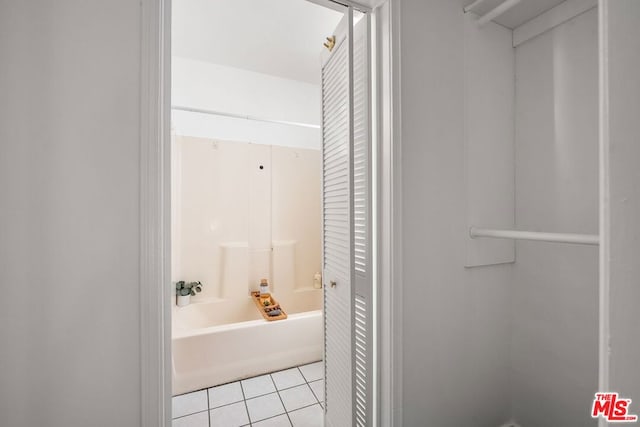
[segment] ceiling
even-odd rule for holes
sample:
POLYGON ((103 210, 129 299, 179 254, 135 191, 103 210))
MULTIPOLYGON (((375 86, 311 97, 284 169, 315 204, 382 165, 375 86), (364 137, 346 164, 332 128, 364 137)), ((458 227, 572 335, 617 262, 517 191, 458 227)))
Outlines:
MULTIPOLYGON (((319 60, 324 38, 332 33, 342 16, 339 11, 321 6, 312 1, 302 0, 174 0, 172 4, 173 26, 173 55, 229 66, 319 85, 319 60)), ((558 5, 565 0, 521 0, 521 2, 493 21, 513 29, 558 5)), ((500 4, 505 0, 485 0, 474 12, 482 15, 500 4)), ((362 4, 374 5, 378 0, 360 0, 362 4)), ((464 4, 470 4, 474 0, 466 0, 464 4)))
POLYGON ((174 55, 248 70, 316 84, 320 82, 320 54, 325 37, 331 35, 343 15, 339 12, 304 0, 173 0, 172 50, 174 55))
MULTIPOLYGON (((506 27, 513 29, 534 18, 546 11, 564 2, 566 0, 521 0, 519 3, 500 16, 493 20, 495 22, 506 27)), ((474 12, 481 15, 486 13, 506 0, 487 0, 475 9, 474 12)), ((467 0, 466 5, 473 3, 473 0, 467 0)))

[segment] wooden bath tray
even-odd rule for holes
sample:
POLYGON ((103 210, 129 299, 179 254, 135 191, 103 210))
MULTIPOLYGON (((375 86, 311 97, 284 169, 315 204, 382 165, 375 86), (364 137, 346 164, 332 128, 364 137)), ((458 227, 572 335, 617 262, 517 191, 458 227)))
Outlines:
POLYGON ((270 306, 264 306, 260 301, 260 291, 254 291, 250 293, 256 306, 264 318, 269 321, 282 320, 287 318, 287 315, 277 302, 272 296, 269 296, 270 306), (280 314, 275 316, 269 316, 267 312, 275 309, 280 309, 280 314))

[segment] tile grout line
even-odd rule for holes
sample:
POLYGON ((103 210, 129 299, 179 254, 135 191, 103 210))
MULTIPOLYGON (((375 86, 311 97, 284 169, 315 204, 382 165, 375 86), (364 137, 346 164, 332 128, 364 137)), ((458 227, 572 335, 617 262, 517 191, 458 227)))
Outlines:
POLYGON ((203 409, 205 410, 200 410, 195 412, 183 415, 173 418, 171 419, 174 420, 175 420, 198 414, 209 411, 207 410, 209 409, 203 409))
MULTIPOLYGON (((290 422, 293 426, 289 413, 297 411, 314 406, 319 404, 322 409, 322 405, 319 401, 312 389, 309 382, 300 369, 300 366, 297 367, 306 383, 284 389, 282 391, 288 390, 292 388, 297 387, 304 385, 308 385, 307 386, 315 400, 315 402, 295 409, 291 411, 285 410, 290 422)), ((319 381, 323 378, 313 381, 311 382, 319 381)), ((279 390, 278 393, 279 395, 279 390)), ((284 407, 284 402, 283 405, 284 407)))
POLYGON ((207 414, 208 422, 208 426, 211 427, 211 406, 210 401, 209 388, 207 388, 207 405, 208 409, 207 414))
MULTIPOLYGON (((316 400, 318 404, 322 407, 323 403, 318 400, 320 399, 316 396, 314 391, 312 387, 311 389, 311 383, 313 382, 317 382, 323 380, 324 380, 324 374, 322 378, 311 381, 312 382, 307 381, 306 376, 305 378, 303 373, 303 376, 307 382, 307 384, 311 390, 312 393, 316 400)), ((318 362, 313 362, 316 363, 318 362)))
MULTIPOLYGON (((210 407, 210 410, 213 410, 229 406, 242 402, 244 399, 243 397, 243 399, 236 401, 228 403, 223 404, 215 407, 210 407)), ((251 398, 248 400, 252 399, 254 398, 251 398)), ((202 412, 201 410, 200 412, 202 412)))
POLYGON ((293 411, 291 412, 297 411, 303 409, 304 409, 315 406, 316 405, 318 405, 317 401, 316 403, 312 403, 308 405, 304 406, 293 411))
MULTIPOLYGON (((311 385, 308 381, 307 384, 311 391, 318 404, 320 404, 320 402, 313 389, 312 387, 311 389, 311 385)), ((317 381, 319 381, 318 379, 317 381)))
MULTIPOLYGON (((289 412, 294 412, 311 407, 312 407, 319 404, 317 403, 313 403, 297 408, 289 412)), ((287 414, 289 413, 288 411, 287 414)))
POLYGON ((241 381, 238 381, 238 382, 240 386, 243 398, 243 401, 245 409, 249 423, 248 425, 251 426, 252 424, 252 420, 248 410, 247 400, 245 395, 243 386, 241 381))
MULTIPOLYGON (((274 387, 274 391, 272 391, 247 398, 245 396, 245 405, 247 405, 247 411, 249 406, 246 404, 247 400, 253 400, 262 397, 268 396, 272 394, 277 394, 280 399, 277 388, 273 379, 270 374, 259 375, 259 377, 265 376, 269 376, 269 379, 274 387)), ((283 405, 285 412, 278 414, 262 419, 255 421, 255 423, 261 422, 265 420, 277 417, 286 414, 286 409, 281 399, 280 400, 283 405)), ((251 425, 253 425, 253 420, 252 422, 250 418, 251 425)), ((286 389, 293 388, 294 387, 290 387, 286 389)), ((244 397, 244 391, 243 394, 244 397)))
MULTIPOLYGON (((286 415, 286 410, 284 413, 271 416, 268 417, 260 420, 258 421, 255 422, 258 423, 269 420, 280 417, 284 415, 286 415)), ((246 425, 242 427, 246 427, 248 425, 246 425)))
MULTIPOLYGON (((231 381, 224 383, 187 392, 172 396, 172 398, 188 395, 189 394, 207 390, 207 391, 211 388, 227 385, 237 382, 241 383, 240 382, 256 378, 263 376, 272 375, 270 374, 281 372, 292 369, 297 368, 299 369, 300 366, 304 366, 311 365, 317 363, 322 362, 322 360, 318 361, 312 362, 306 364, 283 369, 254 376, 253 377, 243 378, 237 380, 231 381)), ((304 373, 303 376, 304 379, 304 373)))
MULTIPOLYGON (((240 401, 217 406, 213 408, 210 401, 210 389, 217 387, 232 384, 236 382, 240 385, 246 412, 249 419, 249 425, 253 425, 248 410, 247 400, 253 399, 277 393, 280 401, 291 424, 293 424, 289 416, 289 412, 284 405, 280 392, 289 390, 306 384, 309 388, 317 403, 310 404, 294 410, 295 411, 306 408, 313 405, 318 404, 322 407, 323 404, 319 400, 311 387, 311 383, 323 380, 325 378, 321 378, 309 381, 300 368, 300 366, 306 366, 319 362, 312 362, 307 364, 256 376, 230 382, 211 387, 209 387, 178 395, 172 397, 184 396, 195 393, 206 391, 207 405, 207 409, 198 411, 171 418, 174 420, 201 413, 207 411, 209 427, 211 427, 211 410, 217 409, 239 403, 240 401), (275 391, 265 393, 254 396, 248 399, 244 392, 242 381, 260 377, 261 376, 269 376, 275 391), (296 369, 303 379, 303 383, 283 388, 279 390, 271 374, 285 371, 292 369, 296 369)), ((275 418, 284 414, 279 414, 265 419, 275 418)))
MULTIPOLYGON (((285 406, 281 396, 280 397, 280 392, 277 388, 277 386, 271 375, 272 374, 269 374, 273 383, 276 388, 276 391, 279 399, 285 412, 286 416, 289 421, 290 425, 293 426, 293 422, 292 422, 286 407, 285 406)), ((301 373, 301 371, 297 370, 301 373)))

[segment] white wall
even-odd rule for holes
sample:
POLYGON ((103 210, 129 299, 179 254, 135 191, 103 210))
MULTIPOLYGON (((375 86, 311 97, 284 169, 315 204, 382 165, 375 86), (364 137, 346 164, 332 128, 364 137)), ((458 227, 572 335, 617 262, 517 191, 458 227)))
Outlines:
MULTIPOLYGON (((518 229, 593 234, 598 233, 598 35, 597 10, 593 9, 517 47, 516 55, 516 224, 518 229)), ((517 241, 514 269, 511 353, 511 380, 513 415, 522 426, 550 425, 575 426, 596 425, 588 410, 598 383, 598 247, 517 241)))
MULTIPOLYGON (((173 56, 172 61, 172 105, 196 108, 267 119, 319 125, 321 118, 320 87, 316 85, 221 65, 173 56)), ((280 145, 305 148, 320 148, 321 134, 319 129, 216 116, 180 111, 172 111, 172 125, 177 134, 225 140, 248 141, 258 144, 280 145)), ((318 74, 321 69, 318 62, 318 74)))
POLYGON ((465 269, 465 243, 467 234, 465 205, 463 112, 464 108, 464 52, 463 1, 439 0, 402 0, 399 22, 401 60, 401 137, 403 273, 403 424, 409 426, 429 425, 441 427, 478 426, 496 427, 509 419, 508 367, 509 363, 509 288, 511 284, 511 266, 504 265, 465 269))
MULTIPOLYGON (((596 248, 518 242, 515 264, 463 269, 466 237, 465 172, 462 122, 465 103, 463 90, 465 59, 462 2, 402 0, 400 18, 402 141, 403 245, 404 425, 451 425, 498 426, 513 416, 521 425, 593 425, 587 410, 597 387, 597 348, 598 254, 596 248)), ((596 233, 598 221, 597 126, 597 34, 596 11, 591 11, 519 47, 516 56, 516 226, 523 229, 570 232, 596 233)))
POLYGON ((640 265, 638 261, 640 252, 640 169, 637 164, 640 157, 640 76, 638 72, 640 66, 640 2, 633 0, 604 1, 607 7, 608 40, 606 46, 608 50, 609 121, 608 144, 605 148, 609 161, 610 175, 609 192, 610 225, 603 231, 610 235, 610 255, 605 262, 609 263, 611 330, 611 368, 610 389, 620 392, 624 397, 633 399, 632 410, 633 414, 640 414, 640 370, 638 366, 640 355, 639 333, 640 313, 637 306, 640 299, 640 265))
POLYGON ((140 3, 128 1, 66 1, 0 1, 0 92, 3 100, 0 112, 0 280, 2 291, 0 306, 0 425, 8 427, 59 426, 139 426, 140 420, 139 257, 139 155, 140 3))

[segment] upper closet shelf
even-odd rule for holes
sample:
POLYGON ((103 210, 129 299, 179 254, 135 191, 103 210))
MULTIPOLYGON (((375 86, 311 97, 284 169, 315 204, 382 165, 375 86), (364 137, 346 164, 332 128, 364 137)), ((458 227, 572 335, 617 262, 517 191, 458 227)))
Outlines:
MULTIPOLYGON (((505 0, 497 6, 487 12, 483 15, 479 17, 477 21, 478 25, 483 26, 489 22, 503 14, 513 7, 518 4, 522 0, 505 0)), ((472 11, 487 0, 476 0, 471 4, 464 8, 465 13, 472 11)))
POLYGON ((532 37, 556 26, 597 6, 598 0, 473 0, 468 0, 468 5, 463 8, 464 13, 471 13, 476 16, 475 22, 481 27, 491 21, 502 26, 513 30, 514 47, 532 37))

